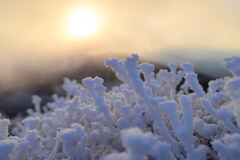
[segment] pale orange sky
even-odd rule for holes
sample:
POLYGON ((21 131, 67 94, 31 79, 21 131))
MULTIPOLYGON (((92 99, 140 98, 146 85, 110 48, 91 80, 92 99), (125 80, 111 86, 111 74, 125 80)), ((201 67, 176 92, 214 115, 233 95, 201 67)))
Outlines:
POLYGON ((29 67, 37 70, 42 68, 44 63, 78 53, 82 56, 82 54, 95 54, 114 53, 121 53, 125 54, 138 53, 145 58, 151 58, 155 56, 161 57, 166 51, 179 49, 179 56, 200 58, 205 58, 217 56, 222 57, 231 56, 231 52, 240 56, 240 0, 234 0, 173 0, 166 1, 162 0, 123 0, 119 1, 107 0, 89 0, 85 1, 75 0, 70 1, 64 0, 0 0, 0 74, 5 76, 14 74, 17 67, 21 66, 29 69, 29 67), (88 37, 72 38, 63 30, 64 26, 67 21, 68 15, 75 7, 88 6, 94 8, 99 15, 101 24, 96 33, 88 37), (213 52, 216 55, 209 55, 207 50, 214 51, 222 51, 221 53, 213 52), (182 50, 193 51, 191 56, 190 51, 183 54, 182 50), (204 49, 205 53, 193 52, 204 49))

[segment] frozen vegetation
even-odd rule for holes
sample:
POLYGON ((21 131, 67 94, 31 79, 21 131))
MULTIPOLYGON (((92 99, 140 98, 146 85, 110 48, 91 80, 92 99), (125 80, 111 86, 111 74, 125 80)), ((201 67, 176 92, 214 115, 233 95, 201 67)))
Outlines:
POLYGON ((139 55, 133 55, 125 60, 114 59, 105 61, 105 65, 114 71, 123 84, 106 92, 101 78, 84 78, 80 84, 74 80, 64 79, 63 89, 67 92, 67 97, 60 97, 53 95, 53 102, 41 107, 41 97, 33 96, 32 102, 35 106, 35 110, 28 110, 29 116, 20 122, 14 123, 12 128, 9 132, 10 120, 1 118, 0 123, 0 160, 7 160, 120 160, 203 160, 207 159, 234 160, 240 160, 240 57, 226 58, 222 65, 231 72, 233 76, 210 81, 207 93, 202 89, 192 65, 188 63, 183 63, 179 66, 174 63, 169 63, 169 70, 161 70, 155 74, 153 65, 146 63, 138 64, 139 55), (140 79, 140 74, 144 74, 144 80, 140 79))

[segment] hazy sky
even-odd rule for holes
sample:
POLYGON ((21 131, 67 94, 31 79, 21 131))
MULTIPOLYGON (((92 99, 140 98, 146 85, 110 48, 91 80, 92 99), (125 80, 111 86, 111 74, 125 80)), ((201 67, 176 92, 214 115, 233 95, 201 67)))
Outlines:
POLYGON ((174 57, 173 61, 178 57, 185 57, 186 59, 193 60, 221 58, 234 55, 240 55, 240 0, 127 0, 89 0, 85 1, 75 0, 0 0, 0 75, 7 77, 16 73, 22 73, 29 70, 40 70, 50 63, 54 63, 54 59, 64 59, 64 57, 79 56, 79 62, 83 54, 99 55, 106 53, 116 53, 125 54, 138 53, 145 58, 157 61, 161 61, 161 57, 174 57), (75 9, 83 6, 87 6, 94 9, 98 15, 100 23, 96 33, 85 37, 71 37, 65 29, 69 14, 75 9))

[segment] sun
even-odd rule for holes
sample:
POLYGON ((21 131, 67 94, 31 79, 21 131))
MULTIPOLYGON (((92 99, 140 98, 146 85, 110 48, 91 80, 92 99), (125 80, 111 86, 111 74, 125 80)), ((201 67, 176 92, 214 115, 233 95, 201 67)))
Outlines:
POLYGON ((78 8, 72 11, 69 15, 67 25, 67 31, 70 36, 75 37, 84 37, 92 35, 97 32, 97 31, 99 27, 99 15, 95 9, 87 7, 81 7, 83 8, 78 8))

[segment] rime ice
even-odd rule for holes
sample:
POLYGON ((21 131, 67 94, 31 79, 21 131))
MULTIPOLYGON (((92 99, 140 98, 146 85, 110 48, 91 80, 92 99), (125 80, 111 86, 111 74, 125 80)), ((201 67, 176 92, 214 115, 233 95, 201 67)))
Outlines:
POLYGON ((13 124, 11 132, 15 136, 10 136, 8 132, 10 123, 9 119, 0 119, 0 159, 7 160, 31 160, 35 159, 44 160, 134 160, 190 160, 194 159, 201 160, 209 159, 236 160, 240 158, 240 88, 240 57, 231 57, 224 60, 223 66, 231 71, 233 77, 227 77, 209 82, 209 87, 206 93, 200 85, 192 64, 183 62, 179 67, 176 63, 169 63, 169 70, 161 70, 154 74, 154 65, 147 63, 138 64, 139 56, 134 54, 125 60, 114 59, 105 61, 105 65, 113 70, 118 78, 124 83, 119 86, 113 87, 112 90, 106 92, 102 79, 98 77, 82 79, 82 83, 65 78, 63 88, 67 93, 67 97, 60 97, 53 95, 53 102, 41 107, 41 97, 33 96, 32 102, 35 106, 35 110, 28 110, 29 116, 20 122, 13 124), (144 76, 144 81, 140 77, 141 72, 144 76), (181 90, 176 90, 178 85, 181 90), (190 88, 194 92, 189 92, 190 88))

